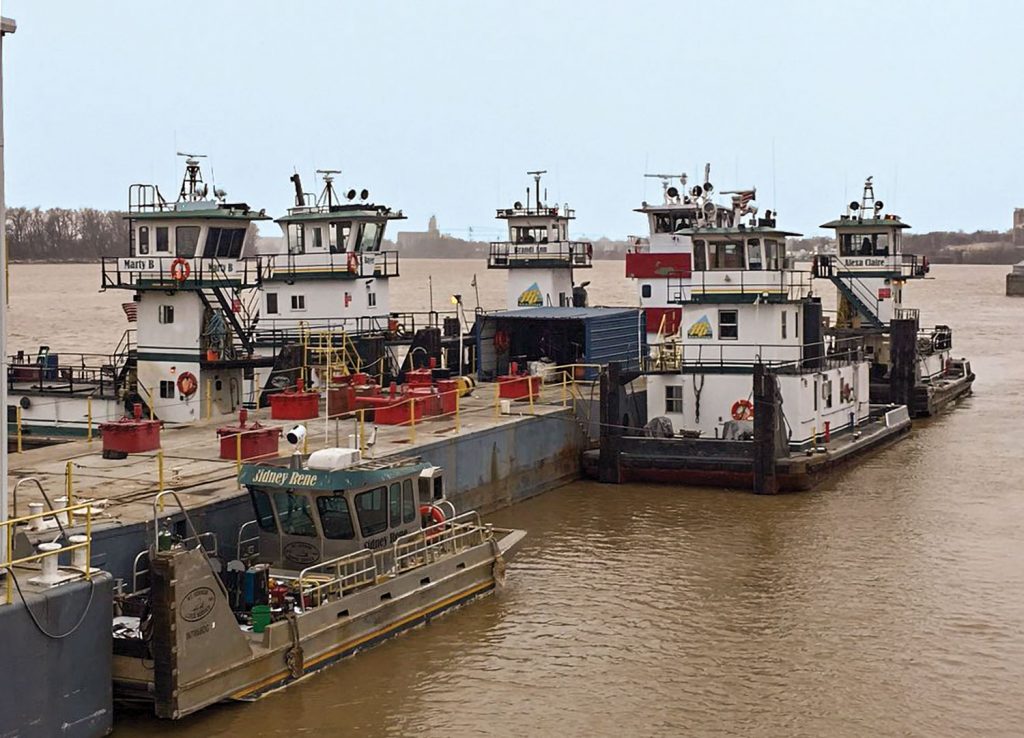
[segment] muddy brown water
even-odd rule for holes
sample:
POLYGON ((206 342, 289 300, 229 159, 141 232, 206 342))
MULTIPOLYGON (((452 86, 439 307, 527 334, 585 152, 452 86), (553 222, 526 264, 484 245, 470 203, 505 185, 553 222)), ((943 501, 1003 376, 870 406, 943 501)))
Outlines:
MULTIPOLYGON (((767 736, 1020 735, 1024 730, 1024 486, 1022 479, 1024 392, 1023 300, 1003 297, 1005 267, 937 266, 932 279, 908 286, 908 303, 922 308, 924 324, 949 323, 959 352, 971 359, 978 376, 975 393, 954 411, 916 425, 911 437, 827 481, 814 492, 770 498, 713 490, 575 483, 492 516, 494 523, 525 528, 530 534, 510 566, 507 588, 254 704, 219 706, 176 724, 139 716, 120 717, 114 736, 471 735, 763 735, 767 736)), ((55 350, 106 350, 126 327, 118 306, 126 295, 96 292, 96 266, 16 265, 13 269, 11 349, 47 343, 55 350)), ((396 309, 424 308, 428 297, 426 276, 432 273, 435 304, 441 305, 451 291, 473 296, 469 281, 476 272, 485 307, 499 307, 505 298, 502 276, 472 261, 404 260, 396 309)), ((634 298, 619 262, 600 262, 591 274, 593 301, 623 304, 634 298)))

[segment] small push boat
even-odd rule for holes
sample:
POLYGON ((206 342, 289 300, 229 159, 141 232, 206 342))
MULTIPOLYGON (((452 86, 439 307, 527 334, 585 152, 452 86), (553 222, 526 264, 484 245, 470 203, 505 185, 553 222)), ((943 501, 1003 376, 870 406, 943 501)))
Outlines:
POLYGON ((234 558, 225 564, 209 534, 198 534, 173 490, 162 493, 154 501, 153 546, 138 558, 135 590, 119 598, 114 621, 114 695, 122 702, 151 703, 157 717, 177 719, 224 700, 253 700, 489 592, 504 581, 505 559, 526 534, 522 531, 493 529, 471 510, 457 514, 445 497, 443 470, 411 458, 367 463, 355 449, 324 449, 311 454, 305 465, 297 454, 290 463, 244 465, 239 480, 248 490, 256 517, 240 529, 234 558), (168 512, 174 501, 180 512, 168 521, 168 512), (178 518, 181 535, 173 535, 173 518, 178 518))

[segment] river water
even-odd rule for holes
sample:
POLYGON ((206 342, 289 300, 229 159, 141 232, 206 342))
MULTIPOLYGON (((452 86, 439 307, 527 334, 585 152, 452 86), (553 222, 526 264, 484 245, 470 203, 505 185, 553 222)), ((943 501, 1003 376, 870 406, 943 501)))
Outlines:
MULTIPOLYGON (((252 705, 221 705, 175 725, 137 716, 119 720, 115 736, 441 735, 445 736, 622 735, 919 736, 1022 735, 1024 725, 1024 487, 1021 482, 1024 352, 1021 331, 1024 301, 1004 297, 1005 266, 937 266, 931 280, 909 284, 907 303, 921 308, 923 324, 949 323, 959 352, 970 358, 978 377, 973 395, 952 412, 917 423, 910 438, 831 478, 814 492, 770 498, 713 490, 575 483, 494 515, 493 522, 530 531, 509 569, 506 589, 252 705)), ((127 295, 96 292, 96 266, 15 265, 13 269, 11 349, 48 344, 55 350, 107 350, 126 327, 118 306, 127 295)), ((394 309, 423 309, 428 299, 427 274, 439 307, 455 291, 474 306, 470 283, 475 271, 484 307, 499 307, 505 298, 502 275, 470 261, 404 259, 394 309)), ((630 303, 634 293, 620 262, 597 262, 591 292, 593 303, 630 303)))

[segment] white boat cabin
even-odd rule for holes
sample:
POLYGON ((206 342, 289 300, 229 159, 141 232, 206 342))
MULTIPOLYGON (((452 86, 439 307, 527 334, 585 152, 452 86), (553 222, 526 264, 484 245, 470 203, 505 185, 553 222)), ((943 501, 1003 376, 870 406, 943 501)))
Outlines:
POLYGON ((842 328, 880 328, 898 316, 902 305, 903 287, 907 280, 926 276, 928 269, 927 260, 902 252, 902 231, 910 226, 897 215, 884 213, 884 203, 874 197, 872 178, 868 177, 865 183, 862 200, 849 203, 845 214, 820 226, 834 231, 837 247, 835 255, 816 255, 814 273, 817 278, 828 278, 836 286, 839 299, 836 326, 842 328))
POLYGON ((709 180, 711 165, 705 165, 703 183, 687 188, 688 175, 648 174, 644 177, 659 179, 662 186, 662 204, 652 204, 645 201, 635 211, 647 217, 649 235, 645 237, 629 237, 630 246, 626 256, 626 277, 636 280, 640 307, 645 311, 649 345, 656 346, 678 334, 682 320, 679 304, 688 298, 689 283, 694 267, 691 231, 696 227, 729 228, 735 220, 735 210, 716 204, 712 198, 714 187, 709 180), (672 183, 678 179, 679 187, 672 183))
POLYGON ((218 189, 211 193, 200 171, 200 155, 185 155, 185 172, 177 200, 169 203, 155 185, 133 184, 129 189, 128 220, 130 237, 129 256, 102 259, 102 288, 128 289, 134 292, 131 314, 137 316, 136 343, 136 390, 139 399, 151 408, 158 419, 183 424, 211 414, 234 414, 252 393, 254 380, 244 376, 259 363, 253 359, 252 329, 257 313, 253 292, 259 281, 255 261, 246 258, 247 238, 255 222, 268 219, 263 210, 256 212, 243 202, 227 202, 225 193, 218 189))
POLYGON ((535 178, 535 192, 533 205, 529 188, 526 193, 526 205, 517 200, 511 208, 498 209, 496 218, 507 222, 509 240, 491 242, 488 259, 488 268, 507 270, 507 309, 547 306, 568 307, 586 307, 585 283, 577 286, 573 280, 573 269, 591 268, 593 248, 590 242, 569 240, 569 222, 575 218, 575 212, 567 206, 548 205, 541 198, 540 178, 547 171, 541 170, 527 173, 535 178))
POLYGON ((648 418, 663 416, 671 421, 675 431, 710 438, 743 438, 752 434, 752 381, 754 366, 760 362, 772 368, 778 376, 790 444, 797 449, 813 444, 818 435, 850 429, 867 420, 870 414, 868 365, 862 358, 858 345, 823 337, 821 302, 812 295, 810 273, 796 269, 786 253, 786 237, 799 235, 777 229, 774 217, 757 218, 746 191, 734 200, 735 228, 704 224, 683 231, 692 241, 692 272, 688 277, 669 280, 678 287, 669 304, 678 305, 681 320, 680 337, 650 359, 653 372, 647 375, 648 418))
MULTIPOLYGON (((322 561, 365 549, 384 550, 400 537, 422 529, 421 507, 438 516, 454 517, 454 509, 444 501, 444 477, 441 468, 414 461, 395 462, 390 464, 360 463, 358 449, 324 449, 311 454, 307 468, 297 468, 262 464, 243 466, 241 481, 248 489, 255 513, 260 561, 279 568, 297 570, 322 561)), ((429 520, 425 525, 433 525, 440 520, 429 520)))
POLYGON ((389 278, 399 276, 398 251, 382 249, 387 223, 405 218, 402 212, 368 202, 369 191, 350 189, 342 197, 335 191, 334 180, 337 170, 319 170, 325 182, 319 198, 304 192, 298 174, 291 176, 296 189, 295 203, 286 216, 278 219, 285 241, 285 253, 261 258, 262 289, 260 335, 263 341, 270 333, 292 335, 300 324, 316 329, 335 329, 352 333, 385 328, 390 310, 389 278))

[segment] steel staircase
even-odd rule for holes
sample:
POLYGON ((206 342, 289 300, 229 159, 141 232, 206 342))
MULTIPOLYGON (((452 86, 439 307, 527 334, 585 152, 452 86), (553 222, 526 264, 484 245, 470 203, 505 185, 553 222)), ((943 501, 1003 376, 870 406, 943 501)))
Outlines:
POLYGON ((816 255, 814 263, 814 278, 827 278, 834 284, 841 294, 854 308, 864 323, 871 327, 878 328, 885 326, 878 316, 878 298, 872 292, 857 276, 855 272, 847 269, 835 269, 838 262, 828 255, 816 255))
POLYGON ((245 321, 250 324, 248 328, 244 327, 239 320, 234 308, 232 300, 225 293, 222 287, 205 287, 197 292, 205 307, 211 310, 215 309, 214 301, 221 310, 236 336, 247 353, 251 354, 254 350, 252 321, 245 321))

